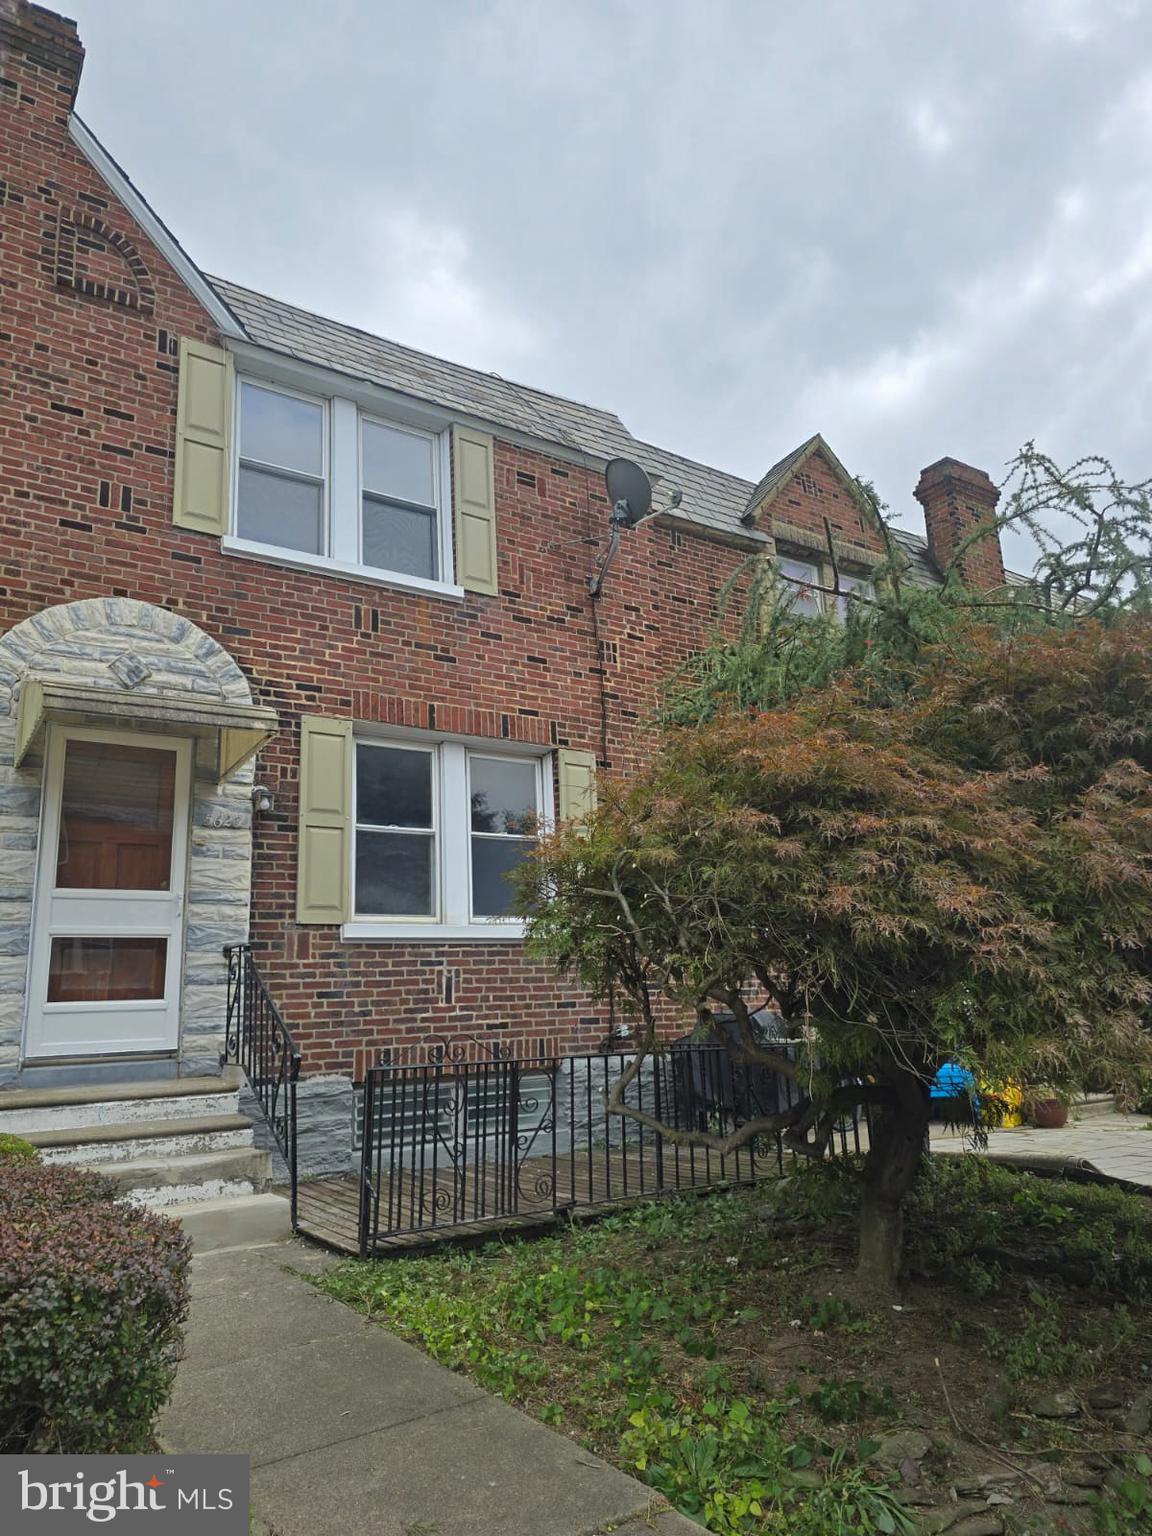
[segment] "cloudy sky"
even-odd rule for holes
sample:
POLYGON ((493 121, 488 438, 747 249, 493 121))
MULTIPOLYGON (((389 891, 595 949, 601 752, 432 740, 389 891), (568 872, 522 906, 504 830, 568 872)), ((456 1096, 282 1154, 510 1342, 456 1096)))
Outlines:
POLYGON ((843 461, 919 527, 911 490, 922 466, 947 453, 1000 472, 1028 437, 1062 460, 1103 451, 1130 477, 1152 472, 1152 0, 546 0, 68 0, 89 50, 79 109, 204 268, 429 351, 617 410, 635 435, 753 479, 797 441, 822 430, 843 461))

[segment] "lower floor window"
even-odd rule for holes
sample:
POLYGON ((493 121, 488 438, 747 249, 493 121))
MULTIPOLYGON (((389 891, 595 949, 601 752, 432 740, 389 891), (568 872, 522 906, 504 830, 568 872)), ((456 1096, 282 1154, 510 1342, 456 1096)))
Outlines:
POLYGON ((363 738, 357 742, 354 898, 356 918, 458 925, 482 923, 514 916, 515 892, 510 877, 532 848, 550 796, 549 759, 474 749, 457 742, 426 743, 363 738))

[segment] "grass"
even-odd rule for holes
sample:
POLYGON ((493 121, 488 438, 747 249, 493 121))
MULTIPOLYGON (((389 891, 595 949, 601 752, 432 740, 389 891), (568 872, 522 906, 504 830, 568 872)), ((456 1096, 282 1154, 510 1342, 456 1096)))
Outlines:
POLYGON ((1113 1536, 1152 1531, 1143 1445, 1087 1410, 1069 1424, 1036 1418, 1028 1409, 1037 1392, 1111 1382, 1126 1401, 1152 1385, 1152 1366, 1143 1307, 1152 1284, 1152 1201, 1117 1191, 1047 1181, 982 1164, 940 1159, 927 1174, 909 1216, 909 1285, 900 1306, 866 1313, 851 1296, 853 1172, 816 1170, 754 1190, 651 1204, 551 1238, 379 1263, 346 1262, 316 1280, 329 1293, 424 1347, 432 1356, 640 1477, 683 1512, 722 1536, 785 1530, 795 1536, 920 1530, 899 1466, 885 1458, 884 1436, 910 1426, 930 1441, 922 1478, 942 1503, 965 1474, 995 1466, 998 1455, 1049 1478, 1087 1455, 1110 1484, 1089 1509, 1052 1507, 1023 1474, 1006 1529, 1101 1531, 1113 1536), (1013 1256, 1089 1279, 1080 1286, 1007 1271, 1013 1256))

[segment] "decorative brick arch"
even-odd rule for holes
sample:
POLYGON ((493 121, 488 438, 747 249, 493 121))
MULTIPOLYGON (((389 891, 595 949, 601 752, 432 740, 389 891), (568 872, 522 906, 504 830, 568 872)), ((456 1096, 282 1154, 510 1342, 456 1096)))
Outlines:
POLYGON ((71 288, 86 297, 102 300, 145 314, 152 314, 155 306, 155 290, 149 270, 133 242, 114 229, 98 216, 84 209, 72 208, 60 214, 56 239, 55 273, 58 286, 71 288), (97 278, 82 271, 84 245, 93 239, 118 256, 124 272, 124 282, 113 281, 108 274, 97 278))
MULTIPOLYGON (((107 597, 59 605, 34 614, 0 637, 0 1086, 19 1079, 41 815, 42 756, 30 754, 18 769, 14 764, 17 712, 22 686, 28 677, 67 677, 87 685, 154 695, 192 695, 244 705, 252 702, 248 681, 229 653, 203 630, 179 614, 137 600, 107 597)), ((247 939, 251 888, 251 787, 254 769, 250 762, 222 785, 203 775, 194 781, 178 1068, 182 1075, 217 1071, 226 1009, 226 973, 222 946, 247 939)))

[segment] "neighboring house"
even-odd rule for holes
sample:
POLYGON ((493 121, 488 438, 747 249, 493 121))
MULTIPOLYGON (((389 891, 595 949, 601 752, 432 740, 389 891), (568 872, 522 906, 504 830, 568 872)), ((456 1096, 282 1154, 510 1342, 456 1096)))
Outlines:
MULTIPOLYGON (((594 772, 625 773, 637 762, 658 686, 711 630, 721 590, 753 555, 778 556, 788 577, 829 585, 829 529, 844 591, 862 590, 884 549, 836 456, 818 435, 780 460, 757 485, 635 440, 615 415, 414 351, 203 273, 72 109, 84 56, 73 23, 21 0, 0 0, 0 349, 0 1085, 42 1096, 82 1084, 120 1084, 110 1103, 157 1079, 206 1080, 218 1074, 225 1024, 228 944, 246 943, 302 1051, 301 1118, 324 1115, 335 1163, 347 1155, 352 1081, 385 1052, 417 1051, 430 1036, 559 1056, 596 1047, 613 1025, 607 1011, 524 955, 503 875, 525 852, 533 820, 578 815, 594 793, 594 772), (636 459, 655 481, 657 517, 626 535, 597 600, 588 592, 610 532, 602 470, 615 455, 636 459)), ((984 473, 947 459, 925 471, 918 488, 930 538, 897 535, 923 582, 996 504, 996 489, 984 473)), ((1004 580, 994 539, 972 549, 969 576, 981 586, 1004 580)), ((796 605, 816 610, 827 599, 798 586, 796 605)))

